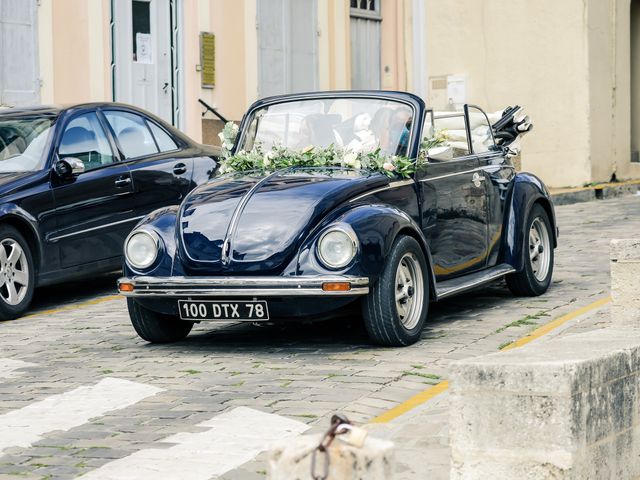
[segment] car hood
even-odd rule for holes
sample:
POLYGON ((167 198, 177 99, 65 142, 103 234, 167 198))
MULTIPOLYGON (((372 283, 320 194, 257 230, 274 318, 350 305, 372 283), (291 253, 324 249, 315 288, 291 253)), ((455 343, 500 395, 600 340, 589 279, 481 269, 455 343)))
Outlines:
POLYGON ((22 180, 32 176, 36 176, 38 172, 29 171, 25 172, 14 172, 0 173, 0 195, 6 194, 11 192, 17 187, 23 183, 22 180))
POLYGON ((389 178, 383 175, 340 169, 308 169, 289 169, 268 175, 237 175, 220 177, 194 190, 183 202, 178 219, 180 252, 186 267, 194 273, 211 274, 230 272, 237 274, 279 274, 293 258, 301 243, 324 216, 343 202, 366 191, 389 184, 389 178))

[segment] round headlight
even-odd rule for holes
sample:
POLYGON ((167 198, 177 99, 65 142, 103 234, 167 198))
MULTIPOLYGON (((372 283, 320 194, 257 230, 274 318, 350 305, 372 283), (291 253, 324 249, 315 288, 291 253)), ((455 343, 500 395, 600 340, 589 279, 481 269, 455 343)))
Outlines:
POLYGON ((130 235, 125 246, 125 253, 126 259, 134 268, 141 269, 147 268, 153 264, 157 257, 158 253, 159 241, 155 236, 148 232, 144 231, 138 231, 130 235))
POLYGON ((357 252, 357 240, 354 234, 341 229, 331 229, 324 233, 321 237, 318 243, 318 254, 319 258, 324 265, 329 268, 336 269, 341 268, 349 264, 357 252))

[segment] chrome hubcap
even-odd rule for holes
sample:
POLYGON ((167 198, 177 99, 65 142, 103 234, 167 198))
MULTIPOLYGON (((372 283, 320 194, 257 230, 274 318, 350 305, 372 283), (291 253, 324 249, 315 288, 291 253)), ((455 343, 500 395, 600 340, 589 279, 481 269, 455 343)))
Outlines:
POLYGON ((402 258, 398 266, 396 274, 396 289, 395 296, 397 313, 402 324, 409 330, 415 328, 419 321, 422 312, 424 297, 424 290, 422 269, 416 256, 411 253, 407 253, 402 258))
POLYGON ((545 223, 538 217, 534 219, 529 232, 529 253, 532 270, 535 276, 538 281, 544 281, 548 275, 550 264, 550 247, 549 234, 545 223))
POLYGON ((11 305, 17 305, 23 300, 27 292, 28 287, 29 273, 26 256, 21 246, 14 239, 5 239, 0 244, 0 295, 5 303, 11 305))

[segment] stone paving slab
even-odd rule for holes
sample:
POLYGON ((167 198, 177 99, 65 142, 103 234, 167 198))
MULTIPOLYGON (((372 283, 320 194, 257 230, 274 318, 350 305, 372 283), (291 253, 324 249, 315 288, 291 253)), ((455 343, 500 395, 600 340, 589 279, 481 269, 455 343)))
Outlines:
MULTIPOLYGON (((126 379, 164 389, 160 393, 124 409, 103 415, 71 430, 52 432, 28 449, 14 448, 0 456, 0 478, 46 478, 69 479, 145 448, 167 448, 156 441, 177 433, 198 431, 198 423, 241 405, 308 423, 314 432, 325 430, 330 415, 339 409, 358 422, 365 422, 448 376, 447 367, 452 360, 493 352, 548 321, 606 296, 609 288, 608 240, 640 233, 640 197, 630 196, 611 200, 565 206, 557 208, 561 235, 553 284, 547 295, 536 298, 513 298, 502 281, 483 289, 432 306, 428 325, 419 344, 403 349, 371 347, 357 318, 343 318, 323 324, 282 327, 256 327, 249 325, 198 325, 187 340, 173 345, 147 345, 136 336, 129 322, 124 300, 116 299, 0 324, 0 357, 34 364, 18 370, 15 375, 0 380, 0 415, 84 385, 92 385, 107 377, 126 379)), ((448 462, 445 393, 394 425, 379 428, 394 429, 399 448, 398 479, 447 478, 448 462), (407 427, 420 412, 419 431, 407 427)), ((264 478, 264 454, 219 478, 231 479, 264 478)), ((104 290, 95 295, 104 297, 112 292, 104 290)), ((570 328, 590 328, 576 324, 570 328)))

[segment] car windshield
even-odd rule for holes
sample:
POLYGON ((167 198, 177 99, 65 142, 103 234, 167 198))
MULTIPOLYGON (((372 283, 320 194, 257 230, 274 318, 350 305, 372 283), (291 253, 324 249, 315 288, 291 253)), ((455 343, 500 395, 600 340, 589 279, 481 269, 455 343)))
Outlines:
POLYGON ((46 161, 44 151, 53 122, 53 118, 38 116, 39 117, 0 119, 0 173, 9 172, 35 171, 43 168, 46 161))
POLYGON ((294 150, 302 150, 309 146, 325 148, 332 145, 336 147, 356 152, 368 153, 380 148, 381 152, 388 155, 406 155, 413 115, 412 108, 406 104, 390 100, 367 98, 333 98, 331 99, 313 99, 276 104, 257 110, 250 121, 248 130, 239 148, 248 152, 256 147, 268 150, 275 146, 279 146, 294 150))

